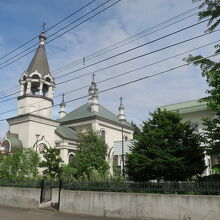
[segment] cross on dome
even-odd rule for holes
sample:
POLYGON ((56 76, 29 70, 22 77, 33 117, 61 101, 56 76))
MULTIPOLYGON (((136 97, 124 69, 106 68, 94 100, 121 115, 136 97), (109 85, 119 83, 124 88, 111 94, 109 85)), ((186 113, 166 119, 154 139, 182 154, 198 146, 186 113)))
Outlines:
POLYGON ((92 82, 95 82, 95 73, 92 74, 92 80, 93 78, 92 82))
POLYGON ((62 101, 64 104, 65 100, 64 102, 65 94, 64 92, 62 95, 62 101))
POLYGON ((43 21, 42 28, 42 32, 45 32, 46 23, 44 22, 43 21))

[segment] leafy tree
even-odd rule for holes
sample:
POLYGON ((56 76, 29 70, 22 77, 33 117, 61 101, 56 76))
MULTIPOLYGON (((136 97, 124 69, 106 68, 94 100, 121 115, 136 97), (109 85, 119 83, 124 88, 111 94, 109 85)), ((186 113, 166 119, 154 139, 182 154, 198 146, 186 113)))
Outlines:
POLYGON ((12 153, 8 155, 2 156, 1 155, 0 166, 0 178, 5 179, 16 180, 33 179, 37 177, 38 175, 38 169, 40 160, 39 157, 38 153, 29 148, 24 148, 20 149, 14 149, 12 153))
POLYGON ((157 109, 156 111, 150 114, 152 118, 145 122, 143 122, 142 130, 131 148, 131 154, 127 155, 128 160, 127 163, 127 173, 132 180, 139 181, 146 181, 154 179, 161 180, 186 180, 200 174, 202 174, 205 168, 203 148, 200 145, 201 136, 195 133, 195 128, 188 122, 181 122, 182 119, 178 113, 157 109))
POLYGON ((61 173, 62 167, 61 168, 61 163, 63 162, 60 156, 60 151, 58 149, 54 148, 50 148, 46 147, 43 155, 44 159, 40 164, 40 167, 45 168, 43 171, 43 173, 46 177, 55 178, 59 178, 61 173))
POLYGON ((132 120, 131 125, 133 128, 134 129, 133 138, 136 139, 136 136, 137 138, 140 133, 141 132, 139 127, 138 127, 132 120))
POLYGON ((205 8, 204 10, 199 12, 198 15, 200 20, 204 19, 209 18, 208 27, 207 31, 211 31, 215 30, 220 23, 220 0, 192 0, 194 2, 200 2, 202 1, 202 4, 200 6, 200 10, 201 8, 205 8))
POLYGON ((71 165, 64 165, 62 168, 60 178, 65 181, 72 182, 70 181, 75 181, 77 177, 77 170, 71 166, 74 164, 69 164, 71 165))
POLYGON ((92 131, 89 131, 89 132, 85 134, 81 134, 80 137, 79 145, 76 152, 75 157, 75 161, 74 165, 77 170, 77 177, 79 178, 83 176, 84 176, 90 180, 94 174, 95 173, 100 176, 105 177, 109 168, 108 164, 106 160, 107 154, 107 146, 104 141, 100 136, 99 134, 92 131))
MULTIPOLYGON (((203 120, 203 124, 205 125, 204 130, 204 142, 207 147, 206 149, 207 153, 216 157, 216 156, 220 159, 219 154, 220 156, 220 109, 220 63, 216 61, 209 59, 205 59, 201 55, 197 56, 188 55, 190 56, 186 59, 188 62, 193 61, 195 66, 200 66, 202 72, 202 76, 205 77, 209 88, 206 92, 208 96, 200 100, 208 103, 207 104, 208 108, 214 112, 215 117, 207 118, 203 120), (202 60, 194 62, 199 58, 203 58, 202 60)), ((207 32, 215 30, 219 26, 220 22, 220 0, 203 0, 200 6, 201 10, 198 15, 200 20, 205 19, 209 19, 207 32)), ((215 45, 215 54, 220 53, 220 45, 215 45)), ((194 2, 200 1, 202 0, 194 0, 194 2)), ((218 167, 220 165, 215 165, 218 167)))

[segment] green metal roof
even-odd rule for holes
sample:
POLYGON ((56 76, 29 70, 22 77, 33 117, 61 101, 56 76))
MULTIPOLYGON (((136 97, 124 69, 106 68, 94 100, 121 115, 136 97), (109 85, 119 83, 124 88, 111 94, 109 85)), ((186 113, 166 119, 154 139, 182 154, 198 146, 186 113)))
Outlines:
POLYGON ((56 133, 62 137, 62 138, 67 139, 73 140, 77 140, 78 138, 77 132, 76 132, 70 128, 63 126, 58 126, 56 130, 56 133))
MULTIPOLYGON (((85 118, 94 116, 98 116, 102 118, 107 119, 114 122, 118 123, 122 124, 121 123, 118 118, 118 116, 111 112, 101 105, 99 105, 99 111, 97 112, 91 112, 90 108, 91 104, 87 103, 83 105, 69 113, 68 113, 62 118, 57 120, 59 121, 66 124, 66 123, 71 121, 85 118)), ((126 122, 123 124, 129 126, 131 125, 127 122, 126 122)))
POLYGON ((22 148, 23 146, 22 141, 18 138, 18 134, 9 132, 7 132, 6 138, 8 139, 11 145, 11 151, 13 151, 13 149, 18 148, 22 148))
POLYGON ((179 111, 181 115, 182 114, 195 112, 207 110, 207 106, 206 102, 202 102, 198 100, 191 100, 193 101, 188 101, 174 104, 162 106, 161 105, 160 109, 165 109, 169 111, 179 111))

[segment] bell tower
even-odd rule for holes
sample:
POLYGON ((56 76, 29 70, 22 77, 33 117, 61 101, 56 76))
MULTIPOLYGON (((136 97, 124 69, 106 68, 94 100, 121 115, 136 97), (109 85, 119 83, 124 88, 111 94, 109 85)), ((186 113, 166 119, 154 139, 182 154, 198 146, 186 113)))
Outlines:
POLYGON ((35 54, 33 58, 26 71, 22 75, 19 81, 20 85, 20 93, 18 99, 18 107, 17 116, 30 113, 36 115, 48 118, 51 118, 52 114, 53 98, 53 91, 55 87, 55 83, 53 78, 51 75, 45 48, 46 37, 44 29, 39 36, 39 45, 35 54))

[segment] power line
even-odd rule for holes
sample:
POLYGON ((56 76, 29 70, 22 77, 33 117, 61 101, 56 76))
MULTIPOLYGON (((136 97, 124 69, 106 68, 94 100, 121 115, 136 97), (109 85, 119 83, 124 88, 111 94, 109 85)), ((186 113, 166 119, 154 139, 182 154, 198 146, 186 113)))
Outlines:
MULTIPOLYGON (((97 0, 93 0, 91 1, 85 5, 75 11, 68 16, 64 18, 58 22, 47 29, 44 31, 47 32, 52 29, 66 20, 79 12, 97 0)), ((18 50, 23 47, 37 38, 38 38, 39 35, 37 35, 35 36, 18 47, 14 49, 6 54, 0 57, 0 60, 4 58, 18 50)))
MULTIPOLYGON (((75 77, 61 82, 56 84, 58 87, 58 85, 66 83, 76 79, 78 79, 85 76, 105 70, 119 65, 132 61, 154 53, 159 52, 166 49, 182 44, 188 42, 192 40, 194 40, 207 35, 208 34, 215 33, 213 32, 208 32, 201 35, 196 36, 192 38, 187 39, 173 44, 169 45, 159 49, 146 53, 137 56, 123 61, 121 61, 117 63, 104 67, 97 70, 91 71, 93 72, 88 73, 78 76, 75 77)), ((216 32, 220 30, 220 29, 217 29, 216 32)))
MULTIPOLYGON (((149 64, 138 68, 133 69, 128 71, 111 77, 101 80, 95 83, 97 83, 97 84, 105 82, 110 80, 113 79, 129 74, 142 69, 158 64, 163 62, 177 57, 182 55, 187 54, 195 50, 197 50, 211 45, 216 43, 220 41, 220 40, 210 43, 206 44, 199 47, 193 48, 195 49, 188 50, 184 52, 177 54, 176 54, 172 56, 149 64)), ((68 91, 64 93, 67 94, 81 90, 89 87, 91 85, 87 85, 68 91)), ((63 93, 55 96, 54 95, 54 99, 62 96, 63 93)), ((9 111, 14 111, 19 109, 20 108, 16 108, 9 111)), ((7 113, 8 113, 8 111, 6 112, 0 112, 0 114, 7 113)), ((43 101, 40 101, 32 104, 37 104, 43 101)), ((27 106, 22 106, 21 108, 27 107, 30 105, 25 105, 27 106)))
MULTIPOLYGON (((62 75, 55 78, 56 79, 58 79, 66 76, 79 71, 82 70, 86 69, 90 67, 101 63, 108 60, 124 54, 137 49, 147 45, 155 42, 168 37, 183 31, 193 27, 202 23, 206 21, 208 20, 206 20, 204 21, 202 21, 192 25, 186 27, 179 30, 163 36, 155 39, 146 43, 140 45, 132 48, 128 50, 124 51, 114 55, 101 60, 84 67, 80 68, 70 72, 63 74, 62 75)), ((213 30, 212 34, 214 32, 213 30)), ((143 54, 142 56, 144 56, 143 54)))
MULTIPOLYGON (((150 75, 133 80, 129 81, 125 83, 114 86, 107 89, 102 90, 97 93, 102 93, 118 88, 131 84, 136 82, 141 81, 145 79, 154 77, 160 75, 161 75, 167 72, 171 72, 172 71, 189 65, 190 64, 206 59, 219 55, 219 53, 215 54, 202 58, 197 59, 188 63, 176 66, 163 71, 158 72, 150 75)), ((45 107, 34 111, 29 112, 28 114, 34 113, 39 111, 55 107, 59 106, 61 104, 57 104, 49 107, 45 107)), ((89 97, 89 95, 85 95, 80 97, 66 101, 65 102, 66 104, 75 101, 88 97, 89 97)), ((0 121, 3 121, 7 119, 5 119, 1 119, 0 121)))
MULTIPOLYGON (((173 20, 182 16, 198 8, 199 7, 195 7, 195 8, 189 10, 179 15, 167 20, 160 23, 152 27, 142 31, 134 35, 120 41, 102 49, 93 53, 89 55, 84 57, 87 61, 97 57, 111 51, 115 49, 117 49, 125 45, 151 34, 170 26, 184 20, 197 14, 197 13, 192 14, 179 20, 175 22, 165 26, 147 34, 146 33, 154 29, 163 25, 164 24, 168 23, 173 20), (138 36, 142 34, 145 34, 141 36, 138 36), (136 37, 138 38, 134 39, 132 39, 136 37)), ((53 72, 51 73, 60 72, 59 70, 71 65, 72 68, 73 64, 75 66, 80 64, 83 62, 83 58, 80 59, 75 61, 74 61, 62 67, 60 67, 50 72, 53 72)))
MULTIPOLYGON (((56 84, 58 87, 58 85, 66 83, 76 79, 78 79, 88 75, 91 75, 92 73, 96 73, 101 71, 104 70, 120 65, 143 57, 154 53, 159 52, 166 49, 182 44, 199 38, 216 32, 220 30, 220 29, 218 29, 212 32, 209 32, 190 38, 187 39, 164 47, 147 53, 142 54, 126 60, 122 61, 119 62, 102 68, 97 70, 91 71, 93 72, 88 73, 78 76, 75 77, 67 80, 65 80, 61 82, 56 84)), ((12 100, 17 97, 12 97, 14 98, 10 98, 1 102, 0 103, 12 100)), ((11 95, 17 94, 17 92, 7 95, 7 97, 11 95)), ((6 96, 2 98, 2 99, 6 97, 6 96)))
MULTIPOLYGON (((197 6, 178 15, 162 22, 150 28, 144 30, 132 36, 122 40, 112 45, 100 50, 85 57, 87 61, 95 58, 106 53, 123 46, 127 44, 137 40, 143 37, 151 34, 163 29, 179 22, 195 15, 196 13, 183 18, 175 22, 165 26, 161 28, 147 34, 145 34, 143 33, 147 33, 149 31, 161 26, 162 25, 170 22, 171 21, 176 19, 197 9, 198 9, 198 6, 197 6), (142 34, 144 34, 143 36, 138 36, 142 34), (135 39, 132 39, 136 37, 139 37, 135 39), (125 42, 129 40, 132 40, 128 42, 125 42), (121 43, 125 43, 121 45, 120 45, 121 43), (114 46, 118 46, 116 47, 114 49, 114 46), (108 50, 105 52, 103 51, 108 50), (101 54, 99 53, 102 52, 101 54)), ((67 66, 68 66, 72 65, 71 67, 78 65, 82 63, 82 59, 80 59, 80 60, 72 62, 71 63, 59 68, 54 71, 52 71, 52 73, 64 68, 67 66), (75 65, 73 65, 71 64, 75 63, 75 65)), ((13 89, 14 89, 14 87, 12 88, 4 91, 7 91, 13 89)), ((48 30, 51 28, 47 29, 48 30)), ((61 72, 63 71, 58 71, 61 72)), ((65 68, 64 70, 66 70, 65 68)), ((4 92, 3 90, 2 92, 4 92)))
MULTIPOLYGON (((135 69, 119 74, 115 76, 110 77, 97 82, 97 84, 108 81, 112 79, 120 77, 142 69, 155 65, 160 63, 177 57, 182 55, 187 54, 190 52, 200 49, 205 47, 216 43, 220 41, 219 40, 217 41, 216 41, 203 45, 199 47, 194 48, 190 50, 184 51, 186 52, 179 53, 167 58, 157 61, 152 63, 135 69)), ((85 88, 87 88, 91 85, 87 85, 65 92, 65 94, 68 94, 73 92, 78 91, 85 88)), ((14 111, 18 110, 19 108, 15 108, 4 112, 0 112, 0 115, 3 114, 14 111)), ((62 96, 62 94, 60 94, 55 96, 54 95, 54 99, 62 96)), ((43 101, 41 101, 33 103, 33 104, 37 104, 42 102, 43 101)), ((20 108, 22 108, 27 107, 30 105, 26 105, 21 107, 20 108)), ((17 98, 16 96, 15 98, 17 98)))
MULTIPOLYGON (((89 20, 95 17, 99 14, 103 12, 116 4, 121 1, 123 0, 117 0, 117 1, 113 3, 109 6, 105 8, 93 15, 83 21, 71 28, 59 35, 51 40, 45 43, 48 43, 53 41, 70 31, 84 23, 89 20)), ((0 64, 1 65, 5 63, 6 63, 5 65, 1 66, 0 65, 0 69, 1 69, 15 62, 35 51, 37 49, 32 50, 25 54, 21 56, 16 59, 15 59, 10 62, 9 61, 14 58, 15 58, 20 55, 29 50, 35 46, 39 44, 37 43, 33 45, 25 50, 21 52, 15 56, 1 63, 0 64)), ((106 3, 110 1, 112 1, 113 0, 108 0, 104 3, 106 3)), ((100 6, 96 7, 96 8, 100 8, 98 7, 100 6)), ((82 16, 85 17, 85 15, 82 16)), ((88 14, 91 12, 87 13, 88 14)), ((93 10, 95 10, 94 8, 93 10)), ((51 34, 50 36, 52 36, 51 34)))
MULTIPOLYGON (((169 57, 152 63, 138 68, 133 69, 117 75, 104 79, 97 82, 97 84, 101 83, 117 78, 131 73, 148 67, 158 64, 163 62, 177 57, 182 55, 187 54, 190 52, 200 49, 205 47, 216 43, 220 41, 219 39, 218 41, 216 41, 203 45, 199 47, 194 48, 190 50, 184 51, 186 52, 179 53, 169 57)), ((87 88, 91 85, 87 85, 68 91, 64 93, 67 94, 77 91, 81 90, 82 89, 87 88)), ((19 108, 17 108, 5 111, 6 112, 0 112, 0 115, 3 114, 18 110, 19 109, 30 106, 31 105, 26 105, 19 108)), ((56 98, 62 96, 63 92, 62 94, 57 95, 53 98, 56 98)), ((36 104, 40 103, 43 101, 41 101, 33 103, 36 104)))

